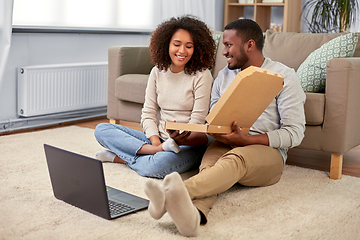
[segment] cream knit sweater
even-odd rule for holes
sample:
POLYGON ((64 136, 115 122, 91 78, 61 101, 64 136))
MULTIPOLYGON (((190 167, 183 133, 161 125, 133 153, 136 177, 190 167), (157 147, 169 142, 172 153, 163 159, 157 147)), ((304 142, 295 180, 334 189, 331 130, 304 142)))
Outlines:
POLYGON ((161 71, 155 66, 150 73, 146 90, 145 100, 142 111, 141 120, 141 125, 148 139, 155 134, 165 141, 169 136, 165 129, 165 122, 171 122, 175 120, 178 122, 185 123, 204 124, 209 110, 210 96, 213 78, 209 70, 198 72, 194 75, 188 75, 183 71, 179 73, 172 73, 170 69, 161 71), (158 122, 157 117, 158 108, 160 111, 160 119, 158 122))

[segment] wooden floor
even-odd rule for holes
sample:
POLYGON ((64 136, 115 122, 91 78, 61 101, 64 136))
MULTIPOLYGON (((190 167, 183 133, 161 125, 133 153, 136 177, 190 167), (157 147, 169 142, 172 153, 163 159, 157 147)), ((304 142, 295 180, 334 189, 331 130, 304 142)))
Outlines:
MULTIPOLYGON (((300 149, 290 149, 288 155, 287 164, 292 165, 329 172, 330 166, 330 154, 317 151, 300 149)), ((360 177, 360 145, 359 147, 354 148, 344 155, 343 166, 343 174, 358 177, 360 177)), ((94 129, 98 123, 109 122, 107 118, 103 117, 101 118, 93 119, 93 120, 64 124, 60 126, 75 125, 80 127, 84 127, 94 129)), ((122 121, 121 124, 134 129, 141 130, 139 123, 128 122, 122 121)))

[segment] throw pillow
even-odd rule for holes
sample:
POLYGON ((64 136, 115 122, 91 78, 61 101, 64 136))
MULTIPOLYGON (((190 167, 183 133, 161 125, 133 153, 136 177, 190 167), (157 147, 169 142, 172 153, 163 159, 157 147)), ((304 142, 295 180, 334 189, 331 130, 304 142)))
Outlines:
POLYGON ((221 34, 217 33, 213 33, 212 36, 214 40, 216 45, 216 50, 218 47, 221 36, 221 34))
POLYGON ((322 46, 311 53, 300 66, 297 71, 298 76, 302 87, 305 92, 319 92, 325 90, 326 72, 326 64, 330 59, 337 58, 352 57, 355 51, 355 48, 358 41, 358 33, 349 33, 335 38, 323 44, 322 46))

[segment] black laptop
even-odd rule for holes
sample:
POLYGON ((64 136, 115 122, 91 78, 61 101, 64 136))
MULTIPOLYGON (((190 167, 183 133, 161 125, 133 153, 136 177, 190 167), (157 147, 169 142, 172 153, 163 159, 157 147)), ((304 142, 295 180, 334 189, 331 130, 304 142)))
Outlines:
POLYGON ((103 171, 102 162, 98 160, 74 153, 45 144, 44 145, 45 153, 54 195, 58 199, 89 212, 106 219, 112 219, 147 208, 150 201, 128 193, 106 186, 103 171))

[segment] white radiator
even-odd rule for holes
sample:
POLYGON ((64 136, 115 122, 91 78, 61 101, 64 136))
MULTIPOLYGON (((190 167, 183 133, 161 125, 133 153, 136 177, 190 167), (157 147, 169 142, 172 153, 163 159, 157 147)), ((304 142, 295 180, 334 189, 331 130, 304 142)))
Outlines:
POLYGON ((28 117, 48 114, 92 108, 107 106, 108 79, 107 62, 101 62, 99 63, 86 63, 70 64, 48 65, 22 67, 18 69, 18 112, 19 116, 28 117))

